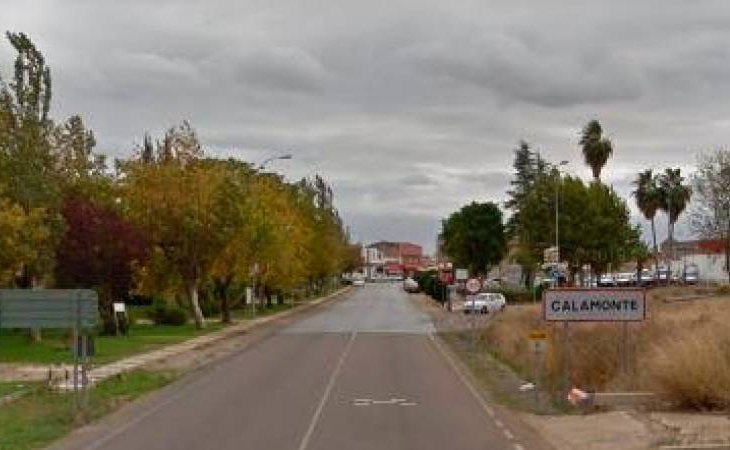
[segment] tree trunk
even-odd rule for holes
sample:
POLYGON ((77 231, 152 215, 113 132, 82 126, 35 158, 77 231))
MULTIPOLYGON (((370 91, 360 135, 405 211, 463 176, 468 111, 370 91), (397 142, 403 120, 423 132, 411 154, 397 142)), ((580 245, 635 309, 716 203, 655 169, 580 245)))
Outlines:
POLYGON ((229 304, 229 300, 227 290, 222 292, 221 303, 221 319, 223 323, 227 324, 231 323, 231 314, 229 304))
POLYGON ((666 283, 668 287, 671 282, 671 268, 673 252, 673 224, 670 217, 668 225, 668 232, 669 242, 667 260, 667 266, 666 270, 667 274, 667 281, 666 283))
POLYGON ((199 304, 198 293, 198 285, 199 281, 197 279, 189 282, 188 285, 188 295, 195 323, 198 329, 203 329, 205 326, 204 318, 199 304))
MULTIPOLYGON (((730 231, 729 229, 726 233, 725 246, 725 253, 726 271, 728 275, 728 280, 730 283, 730 231)), ((698 277, 698 284, 699 282, 699 275, 698 277)))
POLYGON ((221 300, 221 321, 226 324, 231 323, 231 318, 229 292, 229 287, 231 283, 231 277, 226 277, 223 279, 216 279, 214 282, 215 289, 217 293, 217 297, 221 300))
POLYGON ((658 261, 658 249, 656 235, 655 219, 653 216, 651 219, 651 225, 653 244, 655 268, 655 272, 657 270, 659 266, 658 261))

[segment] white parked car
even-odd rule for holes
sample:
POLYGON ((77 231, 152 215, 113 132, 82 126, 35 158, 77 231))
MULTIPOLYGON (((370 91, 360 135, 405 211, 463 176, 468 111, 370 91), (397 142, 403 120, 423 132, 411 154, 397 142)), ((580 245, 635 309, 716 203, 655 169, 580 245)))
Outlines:
POLYGON ((465 314, 472 313, 480 313, 484 314, 496 312, 504 309, 506 305, 506 300, 503 294, 497 293, 481 293, 467 297, 464 303, 463 310, 465 314))
POLYGON ((615 278, 610 274, 604 274, 600 276, 598 283, 599 288, 600 287, 615 287, 617 283, 616 282, 615 278))
POLYGON ((631 273, 617 273, 614 278, 617 286, 628 286, 632 285, 635 281, 635 274, 631 273))
POLYGON ((365 280, 361 279, 354 279, 352 283, 353 286, 357 286, 360 287, 365 286, 365 280))
POLYGON ((411 293, 415 293, 419 292, 419 284, 413 278, 409 277, 408 277, 404 280, 403 285, 403 287, 406 292, 411 293))

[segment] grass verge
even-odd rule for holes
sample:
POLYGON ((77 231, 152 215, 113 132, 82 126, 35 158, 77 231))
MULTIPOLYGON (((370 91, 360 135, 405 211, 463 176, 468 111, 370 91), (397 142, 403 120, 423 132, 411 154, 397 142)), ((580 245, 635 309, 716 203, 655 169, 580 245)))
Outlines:
MULTIPOLYGON (((222 325, 218 323, 209 323, 204 330, 197 330, 192 323, 180 326, 146 325, 142 324, 130 326, 129 335, 120 337, 112 336, 99 336, 95 338, 97 354, 94 359, 95 363, 102 364, 121 359, 139 353, 150 351, 164 346, 173 344, 214 331, 221 329, 222 325)), ((0 362, 50 364, 71 363, 73 358, 70 348, 71 336, 67 331, 51 330, 43 330, 43 340, 38 344, 31 341, 26 330, 10 331, 3 330, 0 334, 0 362)))
POLYGON ((31 389, 31 385, 18 382, 0 382, 0 398, 1 398, 7 395, 13 394, 27 390, 31 389))
POLYGON ((86 410, 83 414, 76 412, 73 394, 62 394, 51 392, 45 388, 36 386, 31 393, 0 408, 0 450, 19 450, 39 448, 65 435, 75 428, 98 418, 113 411, 146 393, 157 389, 173 381, 177 376, 170 372, 157 372, 135 371, 112 378, 101 383, 89 392, 89 402, 86 410))

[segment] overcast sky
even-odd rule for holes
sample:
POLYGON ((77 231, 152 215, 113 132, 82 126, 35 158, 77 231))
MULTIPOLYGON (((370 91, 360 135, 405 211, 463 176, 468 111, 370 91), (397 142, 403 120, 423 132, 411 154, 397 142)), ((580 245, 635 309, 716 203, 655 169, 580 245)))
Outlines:
MULTIPOLYGON (((338 206, 357 240, 409 240, 433 249, 441 218, 471 200, 503 202, 511 173, 512 151, 519 139, 526 139, 552 161, 569 160, 568 171, 589 179, 577 145, 579 129, 590 119, 599 118, 616 148, 602 178, 627 196, 631 179, 639 169, 679 166, 690 170, 698 153, 724 145, 730 128, 730 6, 727 1, 644 0, 640 1, 399 1, 151 0, 81 0, 65 1, 3 0, 0 9, 0 29, 27 32, 46 56, 54 76, 54 118, 80 114, 96 134, 100 151, 116 157, 128 156, 146 130, 159 136, 165 128, 187 119, 197 129, 209 154, 233 155, 256 163, 280 151, 292 151, 295 159, 270 166, 292 178, 320 173, 333 183, 338 206)), ((13 54, 5 41, 0 46, 0 73, 8 78, 13 54)))

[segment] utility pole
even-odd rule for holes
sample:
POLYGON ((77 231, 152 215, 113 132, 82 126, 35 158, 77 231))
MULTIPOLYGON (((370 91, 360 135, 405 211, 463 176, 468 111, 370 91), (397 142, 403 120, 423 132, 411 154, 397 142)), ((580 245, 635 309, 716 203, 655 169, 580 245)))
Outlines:
POLYGON ((556 265, 555 275, 556 275, 555 284, 557 288, 559 285, 559 276, 560 254, 559 227, 559 192, 561 179, 560 178, 560 167, 567 165, 569 161, 563 160, 555 167, 558 176, 557 178, 555 192, 555 231, 556 265))

